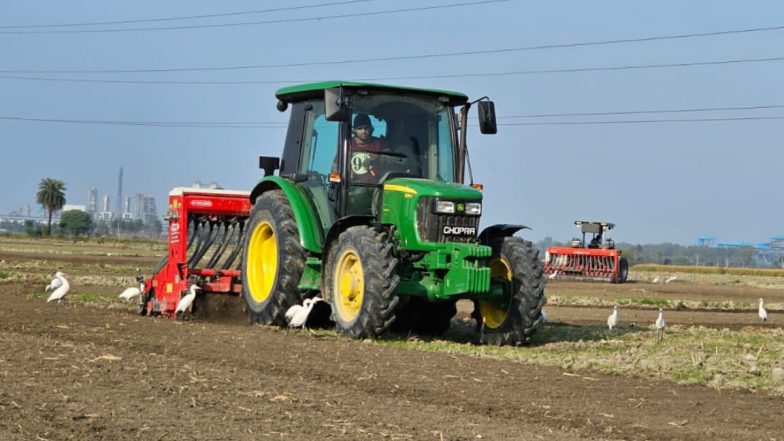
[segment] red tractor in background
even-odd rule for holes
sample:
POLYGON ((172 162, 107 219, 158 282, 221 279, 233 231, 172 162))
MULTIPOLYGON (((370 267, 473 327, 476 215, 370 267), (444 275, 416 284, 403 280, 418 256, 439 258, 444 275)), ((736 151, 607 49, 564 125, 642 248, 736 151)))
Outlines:
POLYGON ((616 249, 614 241, 608 238, 604 240, 604 233, 614 228, 615 224, 607 222, 593 222, 577 220, 574 224, 581 229, 583 239, 573 238, 569 246, 552 246, 547 249, 545 256, 544 271, 551 278, 568 278, 602 280, 614 283, 625 283, 628 275, 628 262, 622 255, 621 250, 616 249), (586 243, 586 234, 591 234, 590 240, 586 243))

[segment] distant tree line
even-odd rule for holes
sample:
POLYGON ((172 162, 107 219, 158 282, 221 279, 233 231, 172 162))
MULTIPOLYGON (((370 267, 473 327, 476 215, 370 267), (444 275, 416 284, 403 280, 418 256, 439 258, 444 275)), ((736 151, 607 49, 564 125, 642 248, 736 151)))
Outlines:
POLYGON ((109 222, 95 221, 86 213, 80 210, 68 210, 61 213, 59 223, 42 225, 32 220, 27 220, 22 223, 7 221, 0 221, 0 232, 19 234, 26 234, 30 236, 61 236, 80 237, 84 236, 91 237, 115 237, 120 236, 126 238, 142 238, 159 239, 162 233, 162 222, 157 219, 152 219, 145 222, 141 220, 113 220, 109 222))
MULTIPOLYGON (((627 243, 616 243, 616 248, 620 249, 631 265, 646 263, 669 265, 690 265, 728 267, 784 267, 784 255, 772 260, 763 260, 757 250, 752 247, 732 248, 720 248, 691 245, 684 245, 669 243, 640 245, 627 243)), ((559 243, 548 237, 535 244, 542 254, 550 246, 567 246, 568 244, 559 243)))

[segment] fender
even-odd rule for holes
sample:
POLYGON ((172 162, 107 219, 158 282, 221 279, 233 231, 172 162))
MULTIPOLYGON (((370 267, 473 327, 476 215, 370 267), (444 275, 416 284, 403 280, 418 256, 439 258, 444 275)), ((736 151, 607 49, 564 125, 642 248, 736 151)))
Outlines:
POLYGON ((481 232, 478 238, 480 243, 484 244, 488 244, 497 238, 513 236, 517 231, 525 229, 531 230, 531 228, 525 225, 505 224, 497 224, 486 228, 481 232))
POLYGON ((255 186, 250 195, 251 204, 255 204, 257 197, 268 191, 278 189, 282 190, 286 196, 291 206, 297 225, 300 239, 300 243, 304 249, 314 253, 321 253, 322 249, 322 241, 323 233, 321 224, 312 206, 302 192, 296 185, 285 179, 279 176, 266 176, 255 186))

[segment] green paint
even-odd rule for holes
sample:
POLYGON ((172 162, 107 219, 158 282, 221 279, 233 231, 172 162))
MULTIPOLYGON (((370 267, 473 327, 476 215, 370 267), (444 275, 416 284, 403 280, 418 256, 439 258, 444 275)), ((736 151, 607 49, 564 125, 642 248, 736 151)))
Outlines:
POLYGON ((448 242, 444 243, 428 242, 421 239, 417 227, 417 208, 422 198, 436 197, 457 201, 463 212, 467 201, 478 202, 483 198, 481 192, 465 185, 411 178, 390 179, 385 185, 382 206, 381 223, 395 226, 394 235, 401 248, 408 251, 426 252, 407 272, 412 276, 403 278, 398 289, 398 294, 424 297, 430 300, 438 300, 454 297, 480 298, 490 300, 498 294, 498 290, 491 290, 490 270, 487 263, 492 251, 490 247, 474 243, 462 243, 448 242))
POLYGON ((267 176, 262 179, 261 184, 268 183, 277 188, 281 189, 284 193, 292 208, 298 228, 301 244, 306 250, 317 253, 321 253, 323 239, 318 218, 312 206, 301 189, 294 183, 280 176, 267 176))
POLYGON ((297 288, 303 291, 308 290, 321 290, 321 268, 322 260, 314 257, 309 257, 306 261, 302 277, 297 288))
POLYGON ((482 193, 475 189, 461 184, 410 178, 398 178, 387 181, 383 195, 383 200, 381 216, 381 224, 396 225, 394 235, 400 242, 402 248, 411 251, 435 251, 443 248, 445 244, 421 241, 419 237, 416 215, 419 202, 423 197, 438 197, 453 200, 482 202, 482 193))

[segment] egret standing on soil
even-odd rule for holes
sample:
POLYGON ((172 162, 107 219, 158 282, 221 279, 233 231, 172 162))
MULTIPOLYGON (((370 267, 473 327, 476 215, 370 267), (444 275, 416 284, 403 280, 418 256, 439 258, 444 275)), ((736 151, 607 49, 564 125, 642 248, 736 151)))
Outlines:
POLYGON ((316 303, 324 300, 319 297, 315 297, 313 298, 305 299, 302 305, 293 305, 286 311, 285 316, 289 327, 295 328, 298 327, 304 327, 307 321, 307 319, 316 303))
POLYGON ((678 278, 677 276, 673 276, 668 278, 667 278, 664 283, 667 284, 674 281, 678 278))
POLYGON ((659 307, 659 313, 658 317, 655 322, 656 335, 657 341, 662 340, 664 332, 666 326, 666 322, 663 315, 663 309, 659 307))
POLYGON ((608 316, 607 323, 609 330, 611 330, 618 325, 619 321, 619 317, 618 308, 616 304, 614 307, 613 305, 613 312, 608 316))
MULTIPOLYGON (((59 284, 54 291, 47 300, 47 302, 51 302, 57 300, 58 304, 65 299, 65 296, 69 290, 70 286, 68 281, 65 276, 62 272, 58 271, 55 275, 55 277, 59 282, 59 284)), ((55 285, 54 279, 50 285, 55 285)))
POLYGON ((763 298, 760 298, 759 301, 758 314, 761 319, 763 323, 766 323, 768 318, 768 314, 763 305, 763 298))
POLYGON ((127 301, 129 301, 133 298, 141 294, 144 288, 144 283, 142 282, 139 287, 130 287, 124 290, 119 296, 121 298, 127 301))
POLYGON ((654 279, 650 282, 654 284, 658 283, 659 279, 659 277, 657 274, 654 279))
POLYGON ((178 303, 175 310, 175 315, 184 313, 188 308, 190 308, 194 301, 196 296, 196 291, 202 289, 195 284, 190 287, 188 294, 182 297, 178 303))
MULTIPOLYGON (((62 285, 62 281, 55 274, 55 276, 51 281, 45 288, 45 292, 52 290, 52 291, 56 289, 62 285)), ((57 272, 61 275, 62 273, 57 272)))

